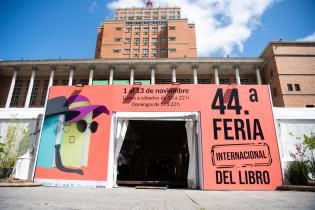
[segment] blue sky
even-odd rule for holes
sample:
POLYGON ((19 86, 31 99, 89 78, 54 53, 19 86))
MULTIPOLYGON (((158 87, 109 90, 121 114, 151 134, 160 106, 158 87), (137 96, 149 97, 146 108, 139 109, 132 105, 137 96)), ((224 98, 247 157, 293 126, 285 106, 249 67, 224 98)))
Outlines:
MULTIPOLYGON (((113 17, 113 7, 124 5, 130 6, 142 4, 143 1, 135 0, 116 0, 110 1, 98 0, 0 0, 0 60, 37 59, 56 59, 60 58, 67 59, 93 58, 98 24, 107 17, 113 17)), ((259 55, 270 40, 285 40, 292 41, 312 35, 315 31, 315 0, 259 0, 260 5, 249 2, 258 0, 248 0, 243 4, 235 6, 235 2, 211 4, 201 0, 179 0, 173 2, 190 8, 182 12, 192 19, 203 35, 196 38, 200 48, 198 55, 202 56, 221 57, 227 55, 245 57, 255 57, 259 55), (212 11, 218 13, 212 16, 212 11), (203 16, 197 16, 203 12, 203 16), (214 23, 215 27, 209 24, 214 23), (225 36, 219 35, 223 33, 225 36)), ((160 0, 161 5, 166 1, 160 0)))

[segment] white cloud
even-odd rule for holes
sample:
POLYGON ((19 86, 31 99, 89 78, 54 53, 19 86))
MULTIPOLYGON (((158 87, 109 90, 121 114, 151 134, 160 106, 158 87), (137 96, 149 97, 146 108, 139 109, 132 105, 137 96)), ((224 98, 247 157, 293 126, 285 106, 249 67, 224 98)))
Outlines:
POLYGON ((89 7, 89 12, 92 14, 94 14, 95 10, 98 6, 98 3, 95 1, 93 1, 91 5, 89 7))
MULTIPOLYGON (((226 55, 243 51, 244 44, 251 35, 253 30, 260 24, 260 18, 268 7, 276 0, 171 0, 155 0, 155 6, 181 6, 183 15, 187 15, 189 21, 193 21, 196 25, 197 47, 199 56, 208 56, 214 54, 226 55)), ((107 8, 114 9, 120 7, 138 7, 146 5, 143 0, 115 0, 107 4, 107 8)))
POLYGON ((312 33, 312 34, 303 38, 300 38, 296 40, 298 41, 315 41, 315 32, 312 33))
POLYGON ((113 10, 117 8, 135 7, 141 7, 145 6, 145 4, 143 0, 116 0, 112 1, 113 2, 107 4, 107 6, 108 8, 113 10))

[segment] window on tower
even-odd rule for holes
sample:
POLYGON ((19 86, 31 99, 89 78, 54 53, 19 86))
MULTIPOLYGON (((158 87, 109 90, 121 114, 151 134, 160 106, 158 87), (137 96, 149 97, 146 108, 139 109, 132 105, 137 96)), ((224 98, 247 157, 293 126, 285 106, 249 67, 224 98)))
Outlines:
POLYGON ((130 54, 130 49, 124 49, 124 53, 126 54, 130 54))
POLYGON ((130 43, 131 39, 132 38, 125 38, 125 43, 130 43))
POLYGON ((148 49, 142 49, 142 53, 144 54, 148 54, 148 49))
POLYGON ((157 52, 157 49, 153 48, 151 51, 152 54, 157 54, 158 50, 157 52))
POLYGON ((287 84, 288 91, 293 91, 293 87, 292 84, 287 84))
POLYGON ((300 91, 301 89, 300 88, 300 84, 294 84, 295 89, 296 91, 300 91))
POLYGON ((167 49, 161 49, 161 54, 166 54, 167 53, 167 49))

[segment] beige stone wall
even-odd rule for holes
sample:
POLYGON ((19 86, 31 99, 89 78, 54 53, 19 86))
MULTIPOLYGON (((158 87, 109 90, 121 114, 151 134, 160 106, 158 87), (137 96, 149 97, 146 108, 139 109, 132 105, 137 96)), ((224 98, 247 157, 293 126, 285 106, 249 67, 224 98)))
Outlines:
POLYGON ((315 95, 284 95, 284 101, 285 107, 306 107, 306 105, 315 105, 315 95))
POLYGON ((168 35, 169 39, 168 44, 169 51, 168 52, 168 57, 171 58, 195 57, 197 53, 196 50, 195 40, 194 33, 195 32, 191 32, 195 29, 189 27, 187 20, 168 20, 168 35), (171 42, 170 38, 175 36, 176 40, 171 42), (171 49, 176 49, 176 51, 174 52, 169 50, 171 49), (175 30, 171 30, 171 27, 175 27, 175 30))
POLYGON ((195 24, 188 24, 188 41, 190 45, 189 44, 190 57, 197 57, 197 50, 196 39, 196 35, 195 24))
POLYGON ((295 43, 273 43, 264 51, 263 56, 268 62, 263 70, 262 75, 264 83, 269 84, 271 89, 274 106, 295 107, 304 107, 307 105, 315 105, 315 44, 295 43), (293 85, 293 91, 288 91, 288 84, 293 85), (294 84, 298 84, 300 87, 300 91, 295 90, 294 84))
POLYGON ((103 32, 104 27, 103 29, 103 27, 99 27, 98 30, 96 44, 95 53, 95 57, 96 59, 100 58, 102 42, 103 32))
POLYGON ((277 56, 275 57, 277 66, 277 70, 279 74, 315 74, 315 55, 314 53, 314 57, 306 56, 287 56, 281 57, 283 56, 277 56))
POLYGON ((311 55, 315 55, 315 44, 298 44, 294 45, 290 44, 284 44, 282 45, 278 45, 273 47, 274 54, 277 55, 304 55, 302 56, 311 55))
POLYGON ((281 87, 283 95, 284 94, 302 94, 300 95, 307 94, 314 94, 315 96, 315 75, 280 75, 279 78, 281 82, 281 87), (289 91, 287 86, 288 84, 292 84, 294 87, 294 84, 298 84, 300 87, 300 91, 298 91, 294 89, 293 91, 289 91))
POLYGON ((277 107, 283 107, 284 105, 284 101, 282 93, 282 89, 280 83, 280 81, 278 75, 278 71, 275 57, 273 57, 273 48, 269 49, 265 52, 266 60, 267 58, 268 62, 265 67, 262 71, 261 73, 262 79, 263 84, 267 84, 270 85, 271 96, 273 101, 273 105, 277 107))
POLYGON ((105 21, 104 26, 102 38, 102 42, 100 52, 100 58, 122 58, 122 46, 123 42, 121 41, 117 41, 114 39, 119 38, 122 40, 124 36, 124 22, 122 21, 105 21), (114 50, 118 50, 117 49, 121 51, 119 52, 114 52, 114 50), (120 30, 117 29, 120 28, 120 30))
MULTIPOLYGON (((153 24, 151 20, 150 24, 127 24, 128 19, 124 20, 109 20, 105 21, 104 26, 98 28, 98 33, 96 45, 95 58, 172 58, 185 58, 183 57, 195 58, 197 55, 195 28, 195 24, 188 24, 188 19, 175 19, 163 20, 165 23, 153 24), (165 31, 161 30, 163 26, 167 29, 165 31), (139 43, 135 43, 135 39, 139 39, 139 43), (157 51, 157 53, 153 53, 152 49, 157 51), (148 40, 148 42, 144 42, 144 38, 148 40), (158 42, 152 42, 155 38, 158 42), (135 53, 134 49, 138 50, 138 53, 135 53), (157 31, 152 29, 158 27, 157 31), (171 27, 175 27, 175 30, 172 30, 171 27), (149 27, 148 31, 143 30, 149 27), (120 27, 120 31, 116 29, 120 27), (129 39, 131 41, 125 41, 129 39)), ((140 14, 142 10, 135 9, 127 10, 119 10, 115 12, 119 14, 127 14, 131 11, 140 14)), ((177 14, 178 10, 178 8, 168 10, 177 14)), ((150 10, 150 14, 154 13, 150 10)))

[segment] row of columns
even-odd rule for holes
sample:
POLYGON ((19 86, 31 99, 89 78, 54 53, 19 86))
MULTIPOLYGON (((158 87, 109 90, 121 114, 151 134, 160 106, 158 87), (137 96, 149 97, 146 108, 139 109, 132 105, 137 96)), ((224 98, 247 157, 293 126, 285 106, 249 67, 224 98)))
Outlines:
MULTIPOLYGON (((31 97, 32 92, 37 68, 34 67, 31 76, 28 90, 26 100, 24 107, 28 108, 30 103, 31 97)), ((17 77, 18 69, 15 69, 13 75, 6 103, 5 108, 9 108, 11 102, 16 81, 17 77)), ((197 67, 195 64, 193 67, 193 84, 198 84, 197 67)), ((70 70, 68 85, 68 86, 72 86, 73 82, 74 71, 75 69, 73 66, 70 70)), ((49 80, 48 89, 53 85, 54 74, 55 72, 55 68, 53 67, 51 71, 49 80)), ((91 85, 93 84, 94 68, 95 67, 90 67, 89 78, 89 80, 88 84, 91 85)), ((219 84, 219 74, 218 69, 216 66, 214 69, 214 76, 215 84, 219 84)), ((114 72, 114 67, 110 68, 109 77, 109 84, 111 85, 113 84, 114 72)), ((235 75, 237 84, 241 84, 240 75, 238 67, 235 67, 235 75)), ((130 84, 134 84, 134 76, 135 68, 131 66, 130 71, 130 84)), ((172 82, 176 82, 176 66, 174 65, 173 64, 171 68, 172 72, 172 82)), ((151 66, 151 84, 155 84, 155 68, 151 66)), ((256 70, 257 83, 260 85, 262 84, 260 73, 260 69, 258 67, 256 70)), ((48 92, 47 90, 47 94, 48 96, 48 92)))
MULTIPOLYGON (((26 98, 24 106, 24 108, 29 108, 30 103, 31 99, 32 92, 37 69, 38 68, 34 67, 33 68, 28 89, 26 98)), ((18 69, 15 69, 13 75, 10 86, 8 96, 6 102, 5 108, 9 108, 12 98, 16 81, 17 77, 18 69)), ((48 85, 48 89, 53 85, 54 75, 55 71, 55 67, 52 67, 50 74, 50 76, 48 85)), ((74 73, 74 68, 71 68, 69 77, 68 86, 72 86, 74 73)), ((90 72, 90 77, 89 84, 91 84, 92 86, 93 74, 93 70, 95 69, 91 69, 90 72)), ((48 91, 47 90, 47 94, 46 99, 48 95, 48 91)))
MULTIPOLYGON (((194 67, 193 70, 193 84, 198 84, 197 67, 194 67)), ((236 80, 237 84, 241 84, 239 69, 238 67, 235 67, 235 72, 236 80)), ((218 68, 215 68, 214 70, 214 74, 215 84, 219 84, 219 77, 218 68)), ((135 71, 134 67, 131 67, 130 70, 130 84, 134 84, 134 71, 135 71)), ((260 73, 260 69, 258 68, 257 67, 256 72, 257 83, 260 85, 262 84, 260 73)), ((151 69, 151 84, 155 84, 155 69, 153 66, 151 69)), ((174 66, 171 67, 172 71, 172 82, 176 82, 176 67, 174 66)), ((109 84, 113 84, 114 69, 112 68, 110 68, 109 84)), ((92 80, 93 74, 93 70, 94 69, 90 70, 90 77, 89 81, 93 81, 92 80)), ((93 83, 89 82, 89 85, 93 85, 91 84, 93 83)))

